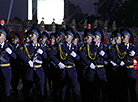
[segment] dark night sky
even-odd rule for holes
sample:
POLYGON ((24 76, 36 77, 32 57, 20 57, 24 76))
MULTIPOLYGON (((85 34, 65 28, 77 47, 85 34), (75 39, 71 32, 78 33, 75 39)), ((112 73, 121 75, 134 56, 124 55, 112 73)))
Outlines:
MULTIPOLYGON (((10 19, 12 19, 16 16, 22 19, 27 19, 27 7, 28 9, 27 4, 28 0, 14 0, 14 1, 11 14, 10 19)), ((82 10, 84 13, 88 13, 92 12, 94 7, 93 4, 95 2, 99 0, 68 0, 71 2, 75 4, 75 5, 79 5, 82 9, 82 10)), ((8 18, 8 14, 11 0, 0 0, 0 19, 6 19, 8 18)))

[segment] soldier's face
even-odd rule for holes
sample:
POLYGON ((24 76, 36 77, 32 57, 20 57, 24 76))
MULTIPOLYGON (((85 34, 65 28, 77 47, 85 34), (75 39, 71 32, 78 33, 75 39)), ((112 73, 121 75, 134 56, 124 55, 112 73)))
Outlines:
POLYGON ((0 34, 0 43, 2 43, 6 40, 6 36, 4 34, 0 34))
POLYGON ((55 39, 52 38, 51 40, 51 44, 55 44, 55 39))
POLYGON ((66 42, 68 42, 72 41, 73 37, 72 36, 68 34, 65 39, 66 42))
POLYGON ((129 35, 125 35, 122 37, 123 43, 127 43, 125 44, 129 43, 130 36, 129 35))
POLYGON ((93 38, 91 36, 87 36, 87 43, 93 42, 92 41, 93 38))
POLYGON ((98 35, 95 35, 94 38, 94 42, 95 42, 99 43, 101 39, 102 38, 98 35))
POLYGON ((73 44, 76 45, 77 45, 78 41, 78 39, 76 37, 73 41, 73 44))
POLYGON ((42 43, 45 43, 47 40, 47 38, 42 38, 42 43))
POLYGON ((115 38, 110 38, 110 40, 111 44, 115 44, 115 38))
POLYGON ((19 39, 14 39, 14 42, 15 44, 19 42, 19 39))
POLYGON ((37 40, 37 35, 35 34, 31 34, 31 41, 35 40, 36 38, 37 40))
POLYGON ((120 38, 119 36, 115 38, 115 40, 117 44, 121 43, 121 36, 120 38))

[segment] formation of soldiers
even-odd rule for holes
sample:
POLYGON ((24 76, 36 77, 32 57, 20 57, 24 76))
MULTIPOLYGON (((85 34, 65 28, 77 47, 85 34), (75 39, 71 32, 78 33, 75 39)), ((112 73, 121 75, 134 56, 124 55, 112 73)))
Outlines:
POLYGON ((0 102, 10 102, 10 95, 16 98, 18 97, 18 91, 17 87, 21 78, 23 84, 22 91, 25 102, 43 102, 47 94, 46 81, 47 77, 49 85, 53 102, 113 102, 128 102, 128 96, 131 102, 136 102, 136 75, 133 63, 133 59, 138 53, 136 46, 131 43, 133 39, 133 35, 128 28, 122 28, 118 30, 113 31, 110 38, 110 44, 106 45, 102 43, 104 39, 104 33, 101 28, 95 27, 93 30, 89 28, 85 28, 83 39, 83 43, 80 44, 80 38, 78 33, 74 31, 72 27, 68 26, 64 27, 60 29, 54 33, 53 32, 49 35, 45 31, 41 33, 39 28, 37 25, 33 25, 28 31, 24 33, 24 44, 18 44, 21 39, 20 34, 16 33, 12 40, 8 31, 3 25, 0 25, 0 102), (79 82, 79 87, 77 86, 79 82), (11 90, 9 89, 11 85, 11 90))

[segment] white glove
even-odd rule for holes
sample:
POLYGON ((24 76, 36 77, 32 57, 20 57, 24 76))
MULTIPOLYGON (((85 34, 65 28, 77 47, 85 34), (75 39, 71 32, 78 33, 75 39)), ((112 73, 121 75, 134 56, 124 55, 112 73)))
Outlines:
POLYGON ((95 69, 95 65, 92 63, 91 62, 90 67, 91 69, 95 69))
POLYGON ((128 55, 133 56, 135 55, 135 51, 133 50, 129 52, 130 54, 128 55))
POLYGON ((111 61, 109 62, 114 66, 118 65, 114 62, 112 61, 111 61))
POLYGON ((102 56, 104 56, 105 52, 102 50, 98 53, 102 56))
POLYGON ((120 66, 124 66, 126 64, 122 61, 121 60, 120 66))
POLYGON ((69 54, 75 58, 77 55, 74 51, 73 51, 69 54))
POLYGON ((12 54, 12 50, 8 47, 4 50, 9 54, 12 54))
POLYGON ((107 65, 109 63, 106 61, 104 61, 104 64, 107 65))
POLYGON ((58 65, 60 69, 64 69, 65 67, 65 66, 61 61, 58 65))
POLYGON ((36 53, 43 54, 43 50, 39 48, 37 51, 38 52, 36 53))
POLYGON ((31 68, 33 67, 33 63, 30 59, 28 62, 28 63, 31 68))

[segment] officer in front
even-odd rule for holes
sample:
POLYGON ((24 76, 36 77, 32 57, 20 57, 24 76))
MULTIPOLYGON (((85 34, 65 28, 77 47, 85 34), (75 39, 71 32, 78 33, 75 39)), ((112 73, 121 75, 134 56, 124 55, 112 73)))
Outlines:
POLYGON ((51 55, 50 57, 53 62, 57 65, 58 65, 57 70, 58 68, 57 76, 59 79, 59 81, 57 85, 59 89, 59 102, 64 102, 65 98, 66 88, 67 85, 70 85, 71 91, 72 89, 73 102, 80 102, 79 94, 78 92, 77 81, 78 83, 77 78, 77 72, 75 66, 75 60, 79 60, 80 58, 75 51, 74 46, 74 44, 72 44, 72 41, 74 37, 74 35, 73 31, 71 27, 67 26, 67 30, 66 34, 67 34, 65 38, 65 43, 58 43, 57 47, 51 50, 50 55, 51 55))
POLYGON ((36 101, 39 102, 43 102, 44 90, 45 75, 44 71, 42 67, 43 59, 47 59, 47 54, 44 50, 43 48, 45 47, 40 47, 40 44, 38 43, 38 39, 41 33, 40 32, 39 28, 35 25, 33 25, 29 31, 31 40, 31 42, 29 43, 24 44, 24 46, 20 47, 20 50, 18 50, 17 54, 20 58, 22 61, 26 63, 26 67, 25 67, 26 69, 24 77, 23 92, 24 98, 26 102, 33 102, 34 100, 33 95, 34 89, 36 89, 37 95, 36 101), (30 66, 27 66, 28 65, 30 66))
POLYGON ((9 101, 10 93, 10 86, 12 74, 12 70, 10 65, 10 61, 11 57, 15 59, 16 59, 16 55, 12 49, 13 48, 10 48, 9 44, 8 44, 5 42, 7 37, 11 35, 10 34, 6 28, 5 26, 0 25, 0 101, 3 102, 11 102, 9 101))

